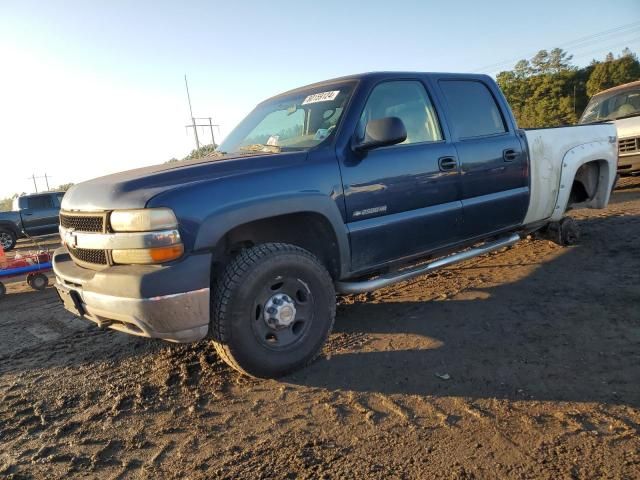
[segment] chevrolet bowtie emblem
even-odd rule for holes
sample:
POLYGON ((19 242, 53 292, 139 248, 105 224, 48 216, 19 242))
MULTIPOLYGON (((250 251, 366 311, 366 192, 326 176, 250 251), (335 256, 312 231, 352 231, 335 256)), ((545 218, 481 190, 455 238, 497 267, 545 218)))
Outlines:
POLYGON ((65 238, 65 243, 69 246, 73 247, 74 249, 77 245, 77 236, 72 232, 67 232, 65 238))

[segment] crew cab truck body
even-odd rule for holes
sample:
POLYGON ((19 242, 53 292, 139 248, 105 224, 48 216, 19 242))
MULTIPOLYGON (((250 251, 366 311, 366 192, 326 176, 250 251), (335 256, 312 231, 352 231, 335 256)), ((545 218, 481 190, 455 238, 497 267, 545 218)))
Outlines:
POLYGON ((63 200, 60 231, 65 246, 55 252, 54 265, 59 293, 68 309, 103 326, 134 334, 181 342, 211 338, 219 354, 233 367, 255 377, 276 377, 300 368, 315 358, 331 330, 335 314, 335 294, 373 290, 452 263, 515 243, 520 236, 562 219, 565 212, 574 206, 605 208, 616 176, 617 143, 615 128, 607 124, 524 131, 518 129, 504 97, 492 79, 482 75, 387 72, 362 74, 319 83, 281 94, 262 103, 228 136, 215 155, 197 160, 140 169, 96 179, 72 187, 63 200))
POLYGON ((12 212, 0 212, 0 244, 6 252, 14 248, 18 239, 27 236, 36 236, 58 233, 60 205, 65 192, 47 192, 33 195, 24 195, 13 200, 12 212))

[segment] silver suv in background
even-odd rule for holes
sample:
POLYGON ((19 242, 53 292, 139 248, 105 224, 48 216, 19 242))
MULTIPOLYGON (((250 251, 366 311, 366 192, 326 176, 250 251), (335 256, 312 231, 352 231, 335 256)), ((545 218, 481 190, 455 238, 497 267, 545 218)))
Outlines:
POLYGON ((616 125, 619 143, 619 149, 618 172, 622 175, 640 172, 640 81, 636 81, 600 92, 592 97, 581 117, 579 123, 584 124, 611 121, 616 125))

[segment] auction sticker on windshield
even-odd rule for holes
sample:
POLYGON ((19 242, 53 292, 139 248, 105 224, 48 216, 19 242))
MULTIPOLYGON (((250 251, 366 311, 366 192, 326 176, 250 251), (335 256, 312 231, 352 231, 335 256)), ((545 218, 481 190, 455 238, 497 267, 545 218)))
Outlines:
POLYGON ((335 100, 335 99, 340 92, 338 91, 326 91, 328 92, 323 92, 307 96, 301 104, 304 105, 335 100))

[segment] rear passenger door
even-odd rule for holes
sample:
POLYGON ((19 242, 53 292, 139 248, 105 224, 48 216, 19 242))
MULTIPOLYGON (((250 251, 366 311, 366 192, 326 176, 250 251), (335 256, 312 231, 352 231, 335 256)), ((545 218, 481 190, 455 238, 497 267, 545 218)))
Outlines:
POLYGON ((437 81, 443 96, 449 125, 452 131, 461 171, 460 181, 462 200, 462 234, 467 239, 482 236, 520 224, 524 218, 529 203, 528 163, 525 149, 512 124, 499 105, 503 100, 496 95, 486 83, 478 79, 444 79, 437 81))

